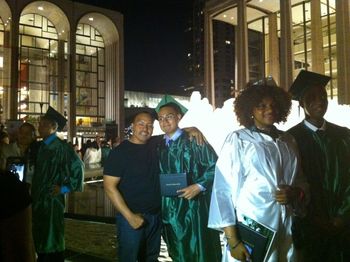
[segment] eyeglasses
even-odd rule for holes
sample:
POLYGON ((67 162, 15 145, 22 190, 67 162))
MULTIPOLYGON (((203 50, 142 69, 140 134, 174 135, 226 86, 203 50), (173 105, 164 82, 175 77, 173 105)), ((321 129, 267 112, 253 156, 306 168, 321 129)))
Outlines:
POLYGON ((171 121, 175 119, 175 115, 173 114, 167 114, 169 115, 160 116, 158 117, 158 121, 160 122, 167 121, 171 121))

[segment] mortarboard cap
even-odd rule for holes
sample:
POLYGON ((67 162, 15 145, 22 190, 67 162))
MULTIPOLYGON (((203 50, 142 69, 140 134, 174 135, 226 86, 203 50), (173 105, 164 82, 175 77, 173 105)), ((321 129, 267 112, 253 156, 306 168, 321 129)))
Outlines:
POLYGON ((50 105, 49 107, 46 113, 45 112, 45 117, 50 119, 54 121, 58 124, 58 128, 57 129, 58 131, 62 131, 65 125, 66 125, 67 119, 57 111, 53 108, 50 105))
POLYGON ((325 87, 331 78, 331 77, 313 72, 309 71, 301 70, 291 86, 289 90, 289 91, 292 95, 292 99, 299 101, 301 98, 304 92, 309 88, 317 86, 321 88, 325 88, 325 87))
POLYGON ((174 104, 178 106, 180 110, 182 115, 183 115, 188 111, 186 107, 185 107, 177 101, 171 96, 169 95, 165 95, 154 110, 158 113, 161 107, 166 105, 169 104, 174 104))

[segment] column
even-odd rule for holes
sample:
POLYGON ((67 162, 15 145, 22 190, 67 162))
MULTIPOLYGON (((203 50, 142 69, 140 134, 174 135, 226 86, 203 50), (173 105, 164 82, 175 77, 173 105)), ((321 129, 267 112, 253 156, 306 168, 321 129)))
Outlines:
POLYGON ((18 49, 19 43, 19 15, 13 15, 12 17, 10 39, 11 37, 11 44, 10 42, 11 50, 11 55, 10 84, 9 91, 10 95, 9 110, 10 114, 9 115, 10 119, 17 119, 18 108, 18 101, 17 103, 18 98, 19 76, 18 60, 19 56, 19 47, 18 49))
POLYGON ((246 0, 238 0, 237 3, 238 4, 237 9, 237 27, 235 40, 236 44, 235 61, 236 59, 235 75, 236 81, 235 87, 236 91, 244 89, 246 85, 249 80, 248 57, 248 34, 247 19, 246 0))
POLYGON ((209 12, 205 11, 204 16, 204 96, 208 98, 209 102, 213 105, 214 109, 216 107, 215 98, 215 85, 214 78, 215 80, 214 71, 214 67, 213 44, 213 34, 212 17, 207 13, 209 12))
POLYGON ((64 40, 58 40, 58 74, 57 85, 58 97, 58 106, 57 110, 63 114, 64 112, 64 85, 65 71, 65 67, 64 69, 65 64, 64 55, 65 57, 64 50, 64 40))
POLYGON ((69 67, 68 72, 70 72, 69 75, 69 89, 68 87, 69 93, 69 104, 68 121, 68 131, 67 135, 68 137, 68 141, 72 141, 73 138, 76 134, 76 125, 75 121, 76 117, 76 36, 75 32, 76 28, 76 24, 75 23, 70 25, 72 30, 70 31, 69 38, 69 44, 68 42, 69 50, 69 67))
POLYGON ((123 72, 123 60, 121 56, 120 49, 120 42, 115 42, 105 47, 105 107, 105 120, 115 122, 118 126, 118 132, 119 136, 123 136, 124 126, 124 95, 123 72))
POLYGON ((336 38, 337 46, 336 44, 337 60, 337 73, 338 103, 341 104, 350 104, 350 51, 349 47, 350 39, 350 2, 347 0, 336 0, 336 38))
POLYGON ((2 81, 2 85, 4 89, 3 98, 2 102, 3 112, 0 116, 0 120, 5 120, 10 118, 10 104, 11 98, 10 100, 11 84, 12 84, 11 77, 11 43, 10 45, 11 37, 11 33, 9 29, 5 27, 4 36, 3 58, 3 66, 2 81))
POLYGON ((281 56, 280 67, 281 65, 280 74, 280 86, 286 90, 290 90, 289 89, 293 81, 294 64, 293 59, 292 31, 292 17, 291 4, 291 0, 280 0, 281 24, 281 56))
POLYGON ((321 5, 320 0, 311 0, 311 47, 312 71, 317 73, 324 74, 325 71, 324 66, 323 41, 322 30, 321 9, 321 5))
POLYGON ((280 80, 280 75, 279 54, 279 40, 278 38, 277 13, 273 13, 268 16, 269 28, 268 40, 269 42, 269 68, 268 75, 271 75, 277 84, 279 84, 280 80))

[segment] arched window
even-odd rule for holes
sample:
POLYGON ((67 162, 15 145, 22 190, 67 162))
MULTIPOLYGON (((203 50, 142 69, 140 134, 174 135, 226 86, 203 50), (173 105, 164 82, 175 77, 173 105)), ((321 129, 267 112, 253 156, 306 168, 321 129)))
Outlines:
POLYGON ((58 33, 54 25, 45 17, 38 14, 26 14, 21 16, 20 20, 19 35, 19 44, 20 48, 19 55, 19 79, 20 83, 18 93, 18 114, 20 119, 27 118, 37 118, 40 114, 45 113, 48 104, 56 108, 58 103, 58 58, 59 46, 58 33))
POLYGON ((87 24, 82 23, 78 25, 76 35, 76 116, 78 125, 87 126, 101 126, 105 119, 105 49, 104 41, 100 33, 93 27, 87 24))

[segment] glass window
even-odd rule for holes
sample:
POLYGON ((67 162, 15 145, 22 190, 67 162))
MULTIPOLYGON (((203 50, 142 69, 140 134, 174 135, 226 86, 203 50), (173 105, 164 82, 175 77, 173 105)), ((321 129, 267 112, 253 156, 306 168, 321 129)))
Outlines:
POLYGON ((76 76, 77 85, 79 88, 79 92, 77 89, 77 100, 79 104, 79 111, 77 108, 77 115, 83 117, 89 117, 90 123, 95 122, 103 123, 104 119, 104 115, 97 113, 100 112, 104 112, 104 94, 105 96, 104 90, 105 86, 104 79, 104 46, 103 39, 95 28, 85 24, 78 24, 76 34, 76 55, 77 53, 76 66, 77 71, 76 76), (102 41, 94 41, 97 38, 102 41), (97 98, 101 97, 101 99, 97 98))
POLYGON ((23 117, 27 115, 33 116, 41 114, 46 110, 48 105, 57 106, 59 93, 58 80, 58 37, 56 29, 50 21, 45 17, 38 14, 27 14, 20 17, 20 55, 19 59, 20 63, 20 83, 21 89, 19 97, 22 101, 24 96, 25 104, 20 104, 18 116, 23 117))

